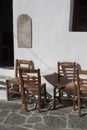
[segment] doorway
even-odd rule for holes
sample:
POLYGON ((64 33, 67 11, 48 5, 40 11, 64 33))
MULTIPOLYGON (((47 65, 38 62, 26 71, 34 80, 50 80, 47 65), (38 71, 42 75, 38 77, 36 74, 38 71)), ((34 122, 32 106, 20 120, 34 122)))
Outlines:
POLYGON ((14 46, 13 41, 13 1, 11 0, 6 0, 8 1, 4 0, 0 0, 0 67, 6 67, 13 66, 14 64, 14 51, 13 51, 14 49, 13 46, 14 48, 13 44, 14 46))

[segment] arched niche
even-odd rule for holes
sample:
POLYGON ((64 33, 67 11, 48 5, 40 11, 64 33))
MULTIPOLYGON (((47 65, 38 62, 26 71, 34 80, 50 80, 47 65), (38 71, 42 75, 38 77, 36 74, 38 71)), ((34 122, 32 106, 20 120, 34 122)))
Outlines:
POLYGON ((23 48, 31 48, 32 46, 32 21, 30 17, 31 16, 25 15, 27 14, 23 14, 19 16, 17 20, 17 35, 18 43, 18 47, 23 48))

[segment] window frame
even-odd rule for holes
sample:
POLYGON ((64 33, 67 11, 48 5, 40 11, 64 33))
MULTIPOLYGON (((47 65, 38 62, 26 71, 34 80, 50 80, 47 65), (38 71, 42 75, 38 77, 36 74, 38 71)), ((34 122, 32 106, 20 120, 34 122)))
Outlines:
MULTIPOLYGON (((76 31, 80 32, 78 31, 83 32, 87 32, 87 27, 85 26, 80 25, 78 21, 79 18, 84 17, 80 15, 82 14, 79 13, 79 8, 80 10, 81 6, 79 3, 79 0, 74 0, 73 13, 73 18, 72 27, 72 31, 76 31)), ((83 9, 85 9, 86 8, 87 10, 87 4, 86 6, 84 5, 83 4, 83 9)), ((86 19, 86 18, 87 17, 83 18, 86 19)), ((86 22, 86 24, 87 24, 87 23, 86 22)))

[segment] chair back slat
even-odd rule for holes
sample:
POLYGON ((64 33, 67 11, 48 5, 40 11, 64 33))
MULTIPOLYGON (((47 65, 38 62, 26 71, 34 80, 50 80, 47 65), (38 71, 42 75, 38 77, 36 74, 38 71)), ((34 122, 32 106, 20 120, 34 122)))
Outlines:
POLYGON ((78 94, 78 115, 81 116, 81 110, 83 107, 82 106, 86 107, 85 106, 87 105, 85 105, 87 98, 87 70, 77 70, 77 80, 78 86, 77 84, 78 88, 77 86, 78 94), (86 101, 83 101, 84 100, 86 101))
POLYGON ((32 69, 33 65, 32 67, 32 61, 30 60, 24 60, 16 59, 16 63, 15 67, 16 65, 15 69, 16 67, 15 72, 15 77, 19 77, 19 67, 26 67, 30 69, 32 69))
POLYGON ((75 62, 59 62, 57 63, 58 67, 58 72, 59 76, 58 77, 58 81, 62 80, 60 79, 61 75, 63 78, 67 78, 66 79, 71 81, 71 79, 74 83, 77 79, 76 70, 77 69, 76 64, 75 62))
MULTIPOLYGON (((41 84, 40 70, 41 69, 35 69, 23 68, 19 68, 19 71, 22 84, 23 88, 25 86, 27 86, 27 89, 29 87, 30 89, 31 86, 34 87, 32 86, 37 87, 37 85, 39 89, 41 84), (24 79, 25 76, 26 76, 28 77, 24 79)), ((32 87, 32 89, 33 89, 33 88, 32 87)))
POLYGON ((79 70, 77 71, 78 79, 78 85, 79 89, 82 88, 87 88, 87 70, 79 70))

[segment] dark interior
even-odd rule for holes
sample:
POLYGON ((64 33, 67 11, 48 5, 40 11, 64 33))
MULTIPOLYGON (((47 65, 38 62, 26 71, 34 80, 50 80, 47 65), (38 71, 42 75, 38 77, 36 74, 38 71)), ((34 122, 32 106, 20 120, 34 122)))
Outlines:
POLYGON ((74 0, 74 5, 73 18, 73 23, 72 30, 75 31, 87 31, 87 0, 74 0))
POLYGON ((13 45, 13 4, 12 0, 0 0, 0 67, 2 67, 13 66, 14 64, 14 60, 13 45))

